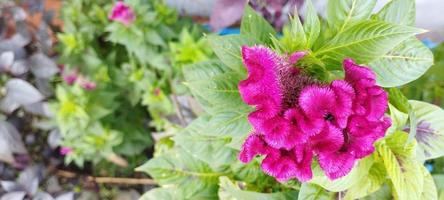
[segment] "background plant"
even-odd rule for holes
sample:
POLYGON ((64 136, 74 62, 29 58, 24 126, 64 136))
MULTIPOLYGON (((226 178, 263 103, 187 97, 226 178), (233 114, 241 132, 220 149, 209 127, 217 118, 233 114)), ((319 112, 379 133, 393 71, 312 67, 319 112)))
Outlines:
POLYGON ((444 156, 442 135, 444 134, 442 127, 444 112, 441 108, 424 102, 408 100, 398 88, 419 78, 429 69, 433 62, 433 56, 429 49, 413 36, 425 31, 413 27, 415 16, 415 1, 393 0, 376 13, 371 13, 377 1, 341 0, 332 0, 328 3, 326 19, 320 19, 309 0, 304 24, 297 18, 292 19, 283 32, 283 37, 277 37, 275 30, 262 18, 247 6, 242 22, 240 35, 220 36, 210 36, 208 40, 218 59, 195 64, 184 68, 186 83, 193 95, 203 107, 205 112, 183 131, 171 137, 163 138, 156 148, 156 157, 137 169, 148 173, 163 187, 147 192, 143 198, 152 199, 293 199, 297 196, 301 199, 354 199, 358 198, 393 199, 438 199, 438 195, 440 176, 435 177, 436 185, 430 173, 423 165, 424 161, 444 156), (278 183, 261 172, 257 162, 246 165, 241 164, 236 160, 240 145, 248 134, 251 128, 246 118, 251 109, 242 102, 237 87, 239 81, 245 79, 246 73, 241 60, 240 49, 242 45, 250 45, 260 44, 268 46, 283 54, 303 50, 309 53, 301 62, 302 69, 320 80, 326 82, 344 76, 340 69, 343 58, 350 57, 360 63, 370 66, 376 72, 378 84, 386 88, 390 96, 390 116, 393 122, 385 137, 376 143, 376 151, 370 156, 360 161, 348 175, 335 181, 329 181, 315 164, 313 181, 301 184, 295 181, 284 183, 278 183))
POLYGON ((108 16, 114 4, 107 1, 94 1, 77 0, 66 2, 62 11, 64 26, 63 32, 58 35, 60 42, 59 49, 61 53, 59 62, 64 64, 63 76, 67 82, 57 87, 57 102, 53 103, 56 111, 56 120, 62 135, 62 145, 72 149, 67 155, 67 163, 72 161, 81 166, 85 160, 99 161, 105 158, 123 166, 127 165, 118 155, 129 156, 139 155, 140 159, 145 159, 141 152, 153 144, 150 132, 167 128, 175 128, 182 124, 178 118, 184 118, 180 115, 174 115, 179 112, 177 96, 187 92, 179 83, 182 79, 181 67, 186 64, 206 59, 211 55, 204 48, 204 42, 194 40, 202 35, 202 31, 188 19, 179 19, 176 11, 169 8, 161 1, 146 1, 136 0, 124 1, 135 13, 135 20, 129 25, 109 20, 108 16), (91 84, 92 88, 85 88, 85 82, 91 84))

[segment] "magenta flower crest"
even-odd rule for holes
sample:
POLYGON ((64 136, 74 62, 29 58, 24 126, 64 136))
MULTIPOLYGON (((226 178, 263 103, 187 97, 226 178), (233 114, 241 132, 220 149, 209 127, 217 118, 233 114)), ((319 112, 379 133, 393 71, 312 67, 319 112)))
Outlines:
POLYGON ((112 10, 109 16, 108 15, 109 20, 116 21, 117 21, 125 25, 125 26, 129 26, 135 19, 135 15, 132 9, 122 1, 117 1, 112 10))
POLYGON ((60 147, 60 155, 63 155, 64 156, 69 154, 73 152, 73 149, 69 147, 60 147))
POLYGON ((311 166, 313 158, 317 158, 319 164, 327 176, 331 179, 337 179, 349 173, 357 160, 369 155, 374 151, 373 143, 383 136, 390 125, 390 121, 384 114, 387 108, 387 93, 380 87, 376 85, 375 75, 369 68, 357 65, 350 59, 344 60, 345 80, 335 80, 328 84, 322 83, 310 77, 294 65, 305 56, 306 52, 297 52, 290 55, 281 56, 266 47, 260 46, 249 47, 243 46, 242 51, 243 62, 248 71, 248 78, 239 83, 240 94, 244 102, 256 108, 247 118, 255 131, 246 139, 238 158, 243 162, 248 162, 258 155, 264 156, 261 166, 265 172, 280 181, 284 181, 295 178, 305 182, 312 178, 311 166))
POLYGON ((69 74, 64 74, 63 76, 63 80, 64 80, 66 84, 71 85, 73 85, 76 81, 78 77, 78 76, 76 72, 73 72, 69 74))

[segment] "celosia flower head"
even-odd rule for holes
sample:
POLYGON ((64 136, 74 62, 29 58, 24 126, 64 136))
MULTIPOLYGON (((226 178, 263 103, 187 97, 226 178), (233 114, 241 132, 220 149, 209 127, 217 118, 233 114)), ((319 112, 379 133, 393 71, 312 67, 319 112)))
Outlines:
POLYGON ((378 139, 384 136, 385 132, 390 125, 390 121, 384 114, 387 108, 387 93, 380 87, 376 85, 375 75, 369 68, 357 65, 350 59, 344 60, 345 80, 335 80, 328 84, 318 82, 294 66, 307 53, 299 52, 282 56, 263 46, 248 47, 244 46, 242 50, 243 61, 248 71, 248 78, 239 83, 240 94, 245 103, 256 108, 247 118, 252 125, 255 132, 246 139, 238 158, 243 162, 249 162, 256 155, 264 155, 261 167, 268 174, 280 181, 285 181, 296 177, 301 181, 309 181, 312 177, 311 165, 313 157, 317 158, 320 166, 330 179, 336 179, 348 174, 353 167, 357 159, 370 155, 374 150, 373 144, 378 139))
POLYGON ((108 15, 109 20, 112 20, 117 21, 125 25, 126 26, 130 25, 135 19, 135 15, 132 9, 127 5, 121 1, 117 1, 114 6, 109 16, 108 15))

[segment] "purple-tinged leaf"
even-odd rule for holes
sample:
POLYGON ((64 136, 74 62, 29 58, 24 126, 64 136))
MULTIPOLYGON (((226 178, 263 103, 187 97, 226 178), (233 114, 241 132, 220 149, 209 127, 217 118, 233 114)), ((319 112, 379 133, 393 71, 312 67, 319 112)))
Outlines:
POLYGON ((27 154, 27 152, 19 133, 18 132, 14 126, 5 121, 0 121, 0 160, 7 162, 11 164, 14 163, 14 158, 13 154, 27 154))
POLYGON ((27 105, 24 106, 25 111, 32 114, 41 116, 50 118, 51 116, 52 118, 53 114, 50 109, 49 104, 46 102, 39 102, 35 103, 27 105))
POLYGON ((19 176, 19 177, 17 181, 20 184, 24 187, 28 194, 32 195, 36 195, 37 193, 39 182, 40 179, 42 175, 41 168, 37 166, 33 166, 26 168, 19 176))
POLYGON ((7 51, 0 54, 0 72, 9 71, 14 61, 14 53, 11 51, 7 51))
POLYGON ((10 79, 6 84, 6 96, 0 102, 0 109, 8 113, 12 112, 20 106, 29 105, 40 101, 44 99, 43 95, 33 86, 27 82, 21 79, 10 79))
POLYGON ((21 191, 19 192, 13 192, 7 193, 0 198, 0 200, 24 200, 26 195, 26 192, 21 191))
POLYGON ((416 115, 418 124, 417 125, 417 131, 415 137, 418 143, 419 150, 424 156, 426 160, 440 157, 444 155, 444 110, 439 107, 435 105, 423 102, 417 101, 408 101, 412 106, 413 111, 416 115))
POLYGON ((15 76, 19 76, 24 74, 28 72, 29 70, 29 68, 26 61, 24 60, 18 60, 14 62, 10 69, 10 73, 15 76))
POLYGON ((48 79, 55 75, 59 71, 57 66, 54 61, 42 53, 37 53, 33 55, 29 58, 29 63, 31 67, 31 72, 38 78, 48 79))
POLYGON ((216 0, 215 4, 212 11, 210 18, 210 25, 214 31, 220 30, 222 28, 230 26, 234 24, 242 18, 243 12, 245 6, 247 2, 246 0, 216 0))
POLYGON ((60 146, 61 141, 61 137, 60 133, 58 129, 53 129, 49 134, 47 141, 50 147, 53 149, 58 148, 56 147, 60 146))
POLYGON ((33 200, 54 200, 54 198, 49 194, 45 192, 38 192, 35 196, 34 194, 33 200))
POLYGON ((23 187, 19 184, 13 181, 1 181, 0 183, 4 191, 5 190, 6 192, 23 191, 23 187))
POLYGON ((62 194, 56 197, 55 200, 74 200, 74 193, 72 192, 68 192, 63 194, 62 194))

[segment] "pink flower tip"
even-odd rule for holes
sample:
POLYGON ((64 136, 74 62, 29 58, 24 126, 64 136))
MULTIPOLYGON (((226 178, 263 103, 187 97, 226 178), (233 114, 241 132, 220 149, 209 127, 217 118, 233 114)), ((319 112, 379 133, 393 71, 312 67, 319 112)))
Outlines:
POLYGON ((122 1, 118 1, 114 6, 109 16, 108 15, 109 20, 116 21, 117 21, 125 25, 125 26, 129 26, 135 19, 135 15, 132 9, 122 1))
POLYGON ((73 152, 73 149, 69 147, 61 147, 60 150, 60 154, 64 156, 65 155, 67 155, 73 152))
POLYGON ((72 74, 67 74, 63 75, 63 79, 65 82, 66 83, 69 85, 73 85, 76 81, 78 77, 79 76, 75 73, 70 73, 72 74))
POLYGON ((83 89, 90 91, 96 89, 97 86, 96 83, 89 81, 85 80, 80 83, 80 84, 83 89))

